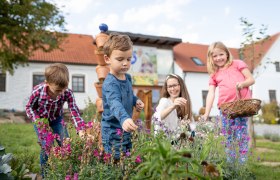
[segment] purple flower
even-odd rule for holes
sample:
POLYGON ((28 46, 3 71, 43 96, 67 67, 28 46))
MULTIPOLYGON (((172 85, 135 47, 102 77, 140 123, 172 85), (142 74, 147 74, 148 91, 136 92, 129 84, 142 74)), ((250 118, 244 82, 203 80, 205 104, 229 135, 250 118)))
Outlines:
POLYGON ((129 157, 131 154, 128 150, 125 154, 126 157, 129 157))

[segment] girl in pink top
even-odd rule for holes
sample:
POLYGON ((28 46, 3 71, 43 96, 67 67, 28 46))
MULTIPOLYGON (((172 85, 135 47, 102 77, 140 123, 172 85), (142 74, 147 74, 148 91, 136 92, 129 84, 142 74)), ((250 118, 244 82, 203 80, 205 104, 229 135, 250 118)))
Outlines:
MULTIPOLYGON (((247 99, 251 98, 251 92, 249 88, 255 82, 253 77, 247 66, 243 61, 239 60, 234 60, 229 50, 223 43, 219 42, 215 42, 209 46, 207 56, 207 68, 210 75, 208 95, 207 94, 205 114, 201 118, 205 120, 208 119, 213 103, 215 96, 215 91, 217 86, 219 90, 218 104, 218 108, 222 104, 226 102, 231 102, 237 99, 236 88, 240 91, 241 99, 247 99)), ((227 115, 221 113, 222 121, 222 133, 226 136, 227 140, 226 145, 226 151, 228 156, 228 161, 232 162, 237 157, 236 152, 234 146, 234 142, 238 142, 239 148, 239 160, 241 163, 245 162, 247 158, 248 144, 247 122, 248 118, 244 118, 238 117, 234 119, 228 119, 227 115)))

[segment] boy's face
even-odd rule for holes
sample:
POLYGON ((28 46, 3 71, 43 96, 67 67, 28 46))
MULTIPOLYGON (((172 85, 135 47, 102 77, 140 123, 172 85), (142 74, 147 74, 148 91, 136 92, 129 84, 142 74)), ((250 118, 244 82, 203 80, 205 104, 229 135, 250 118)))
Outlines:
POLYGON ((52 83, 47 83, 48 89, 47 87, 47 92, 50 97, 55 98, 60 95, 65 91, 67 87, 63 88, 60 87, 52 83))
POLYGON ((132 53, 132 49, 126 51, 114 50, 113 50, 110 56, 111 57, 109 57, 105 55, 105 62, 110 65, 110 73, 114 75, 119 78, 123 78, 125 73, 130 69, 131 63, 132 53))

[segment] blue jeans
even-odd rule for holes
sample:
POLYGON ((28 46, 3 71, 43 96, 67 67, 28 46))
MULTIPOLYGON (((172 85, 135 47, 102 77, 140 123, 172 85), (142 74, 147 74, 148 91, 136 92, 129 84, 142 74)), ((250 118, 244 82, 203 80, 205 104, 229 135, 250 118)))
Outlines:
POLYGON ((131 133, 126 132, 122 132, 122 135, 118 135, 117 132, 118 131, 114 128, 104 128, 103 126, 102 131, 102 142, 104 149, 104 150, 106 153, 110 153, 113 157, 114 155, 114 159, 120 159, 121 152, 125 153, 129 151, 132 147, 131 138, 131 133))
MULTIPOLYGON (((57 120, 51 121, 49 121, 49 125, 53 132, 53 134, 58 134, 60 136, 60 140, 62 141, 57 140, 58 145, 61 146, 63 138, 65 138, 69 137, 69 135, 67 129, 67 128, 62 125, 62 121, 63 117, 61 116, 56 119, 57 120)), ((46 142, 41 142, 41 140, 39 138, 38 130, 35 124, 34 123, 34 128, 37 136, 38 138, 39 143, 41 144, 40 161, 41 168, 42 172, 42 176, 44 177, 44 169, 47 164, 48 158, 48 157, 45 151, 42 147, 44 147, 46 142)))

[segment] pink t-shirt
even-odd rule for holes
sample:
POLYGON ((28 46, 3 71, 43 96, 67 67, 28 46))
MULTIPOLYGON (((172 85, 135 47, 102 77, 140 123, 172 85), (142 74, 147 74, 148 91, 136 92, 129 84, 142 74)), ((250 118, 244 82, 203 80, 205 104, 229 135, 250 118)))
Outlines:
MULTIPOLYGON (((210 76, 209 85, 212 85, 219 88, 218 108, 222 104, 226 102, 231 102, 238 99, 238 97, 236 93, 236 83, 238 82, 242 82, 246 79, 245 78, 241 71, 245 68, 249 68, 248 67, 243 61, 239 60, 233 60, 232 64, 227 68, 218 70, 218 71, 210 76)), ((244 88, 240 91, 241 99, 250 99, 251 97, 251 92, 249 88, 247 87, 248 88, 244 88)))

